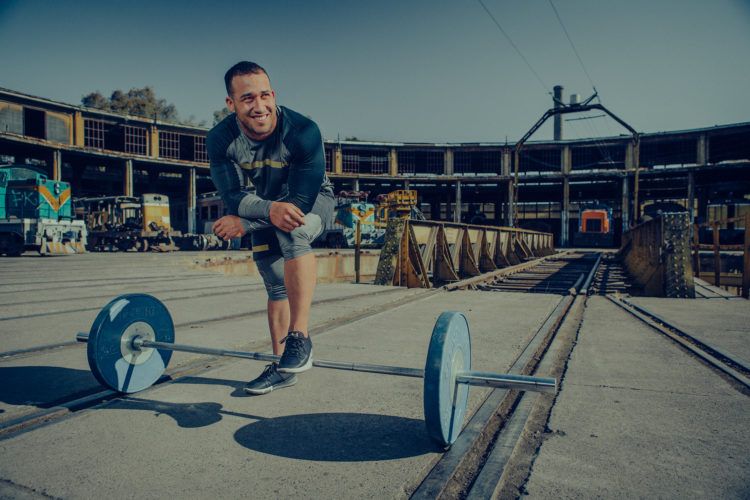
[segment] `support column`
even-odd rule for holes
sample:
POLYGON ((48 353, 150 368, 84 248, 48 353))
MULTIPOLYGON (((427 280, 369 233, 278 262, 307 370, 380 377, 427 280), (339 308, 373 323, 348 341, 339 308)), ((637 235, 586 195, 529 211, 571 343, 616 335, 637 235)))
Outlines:
POLYGON ((708 142, 706 134, 700 134, 697 141, 696 162, 699 165, 706 165, 708 162, 708 142))
POLYGON ((695 219, 695 212, 694 208, 695 202, 695 196, 694 173, 689 171, 687 179, 687 205, 688 213, 690 224, 691 232, 692 232, 695 219))
POLYGON ((514 226, 514 203, 513 199, 514 193, 513 180, 511 179, 507 181, 507 187, 506 194, 507 192, 506 215, 506 224, 509 228, 514 226))
POLYGON ((569 146, 564 146, 561 151, 561 170, 563 177, 562 192, 562 204, 560 214, 560 245, 564 247, 569 246, 569 216, 570 194, 570 188, 569 175, 571 170, 572 160, 571 150, 569 146))
POLYGON ((84 121, 82 113, 80 111, 76 111, 73 116, 73 144, 76 146, 83 147, 85 144, 85 137, 84 139, 85 132, 84 121))
POLYGON ((149 126, 149 140, 150 150, 149 152, 151 157, 155 158, 159 158, 159 136, 157 127, 154 125, 149 126))
POLYGON ((333 165, 333 170, 335 174, 341 174, 343 171, 343 156, 341 146, 337 145, 334 150, 333 165))
POLYGON ((61 151, 59 150, 54 150, 52 153, 52 179, 55 181, 62 181, 62 175, 61 168, 62 168, 61 151))
POLYGON ((450 176, 454 175, 454 152, 451 148, 447 148, 444 153, 444 175, 450 176))
POLYGON ((398 175, 398 157, 396 148, 392 148, 389 153, 389 175, 394 177, 398 175))
POLYGON ((501 175, 507 177, 511 175, 511 153, 510 149, 506 148, 502 150, 501 163, 501 175))
POLYGON ((359 191, 360 189, 359 180, 360 179, 357 178, 353 179, 353 190, 355 191, 359 191))
POLYGON ((630 210, 629 201, 630 201, 628 176, 626 172, 622 179, 622 193, 621 206, 622 228, 622 235, 630 228, 630 210))
POLYGON ((130 197, 134 196, 133 173, 133 165, 132 160, 129 159, 124 161, 123 184, 123 190, 124 196, 128 196, 130 197))
POLYGON ((196 233, 196 212, 197 202, 196 183, 197 173, 196 168, 189 168, 188 185, 187 214, 187 229, 188 233, 196 233))
POLYGON ((404 190, 409 190, 410 188, 410 181, 408 180, 404 180, 404 190))
POLYGON ((634 179, 633 208, 633 220, 635 224, 639 224, 641 215, 640 208, 641 205, 639 195, 639 169, 640 171, 639 162, 639 144, 632 145, 632 157, 633 165, 635 170, 634 179))
POLYGON ((461 223, 461 216, 462 212, 461 205, 461 180, 457 181, 456 182, 455 199, 454 222, 461 223))

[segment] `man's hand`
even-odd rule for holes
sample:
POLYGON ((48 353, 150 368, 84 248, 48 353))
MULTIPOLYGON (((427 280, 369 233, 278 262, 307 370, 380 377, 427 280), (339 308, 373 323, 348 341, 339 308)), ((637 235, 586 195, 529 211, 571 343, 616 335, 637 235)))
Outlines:
POLYGON ((243 236, 246 232, 241 223, 240 217, 233 215, 228 215, 222 217, 215 222, 212 227, 213 232, 223 240, 230 240, 230 239, 243 236))
POLYGON ((305 223, 304 214, 301 210, 292 203, 280 202, 272 202, 269 215, 272 224, 285 232, 290 232, 305 223))

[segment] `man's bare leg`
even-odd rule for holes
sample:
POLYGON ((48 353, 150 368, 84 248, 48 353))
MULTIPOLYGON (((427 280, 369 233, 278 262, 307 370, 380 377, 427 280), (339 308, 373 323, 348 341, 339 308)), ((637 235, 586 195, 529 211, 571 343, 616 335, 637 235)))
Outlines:
POLYGON ((284 279, 288 299, 290 315, 289 331, 300 331, 306 338, 308 335, 308 326, 310 310, 316 282, 317 274, 315 255, 311 252, 284 262, 284 279))
POLYGON ((267 307, 268 323, 272 339, 273 353, 280 356, 283 352, 283 345, 279 343, 287 334, 289 330, 290 320, 290 309, 288 300, 278 300, 276 301, 268 300, 267 307))

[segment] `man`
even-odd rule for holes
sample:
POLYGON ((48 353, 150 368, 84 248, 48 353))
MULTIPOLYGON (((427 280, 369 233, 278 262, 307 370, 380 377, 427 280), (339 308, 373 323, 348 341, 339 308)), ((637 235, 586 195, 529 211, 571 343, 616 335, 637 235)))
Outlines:
POLYGON ((225 73, 226 105, 232 113, 210 131, 206 142, 210 163, 211 177, 225 204, 228 214, 216 221, 212 229, 220 238, 231 239, 251 232, 253 256, 264 282, 268 296, 268 320, 274 354, 281 355, 280 361, 267 366, 260 376, 245 385, 245 391, 251 394, 264 394, 274 389, 295 385, 296 374, 312 367, 312 344, 309 338, 308 321, 316 279, 316 262, 310 245, 321 233, 326 222, 332 218, 334 205, 333 188, 325 173, 325 162, 322 138, 317 125, 311 120, 287 108, 277 105, 269 77, 264 69, 255 63, 244 61, 233 66, 225 73), (255 194, 245 188, 248 178, 255 187, 255 194))

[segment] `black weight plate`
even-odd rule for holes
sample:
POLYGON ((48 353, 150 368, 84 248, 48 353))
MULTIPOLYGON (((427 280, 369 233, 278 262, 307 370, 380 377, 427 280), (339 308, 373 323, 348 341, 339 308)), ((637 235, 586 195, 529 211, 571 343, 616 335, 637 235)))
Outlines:
POLYGON ((141 351, 132 348, 131 341, 136 334, 146 339, 174 343, 174 325, 168 310, 157 298, 146 294, 130 294, 117 297, 101 310, 93 324, 89 334, 87 350, 89 364, 93 374, 102 385, 123 393, 137 392, 149 387, 162 376, 171 357, 173 351, 145 348, 141 351))

